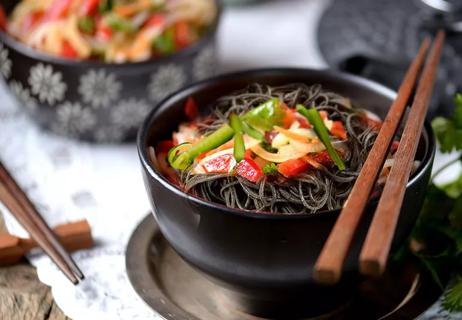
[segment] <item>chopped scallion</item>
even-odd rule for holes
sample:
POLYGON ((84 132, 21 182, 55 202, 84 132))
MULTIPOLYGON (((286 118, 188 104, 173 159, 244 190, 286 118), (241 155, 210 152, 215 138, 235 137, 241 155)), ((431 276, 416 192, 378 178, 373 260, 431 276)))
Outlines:
POLYGON ((100 13, 105 13, 111 11, 113 6, 113 0, 102 0, 99 2, 98 9, 100 13))
POLYGON ((249 136, 257 140, 262 141, 265 139, 264 134, 263 134, 259 131, 247 123, 246 122, 242 122, 243 131, 249 136))
POLYGON ((104 17, 106 23, 113 31, 124 32, 131 32, 135 31, 135 28, 131 21, 116 14, 109 14, 104 17))
POLYGON ((174 36, 174 32, 172 28, 168 29, 163 33, 154 39, 152 43, 152 47, 158 52, 162 54, 169 54, 175 52, 176 49, 175 45, 174 36))
POLYGON ((231 114, 229 120, 231 128, 235 131, 234 138, 234 147, 233 151, 234 157, 235 158, 237 162, 239 162, 244 159, 245 151, 245 146, 243 138, 243 126, 241 121, 237 115, 235 114, 231 114))
POLYGON ((202 139, 193 145, 187 150, 177 155, 176 154, 169 159, 169 162, 172 167, 179 170, 185 170, 193 163, 195 158, 200 154, 204 152, 209 151, 220 146, 228 141, 233 137, 235 132, 229 125, 225 124, 217 130, 202 139))
POLYGON ((263 168, 263 173, 266 175, 271 175, 277 173, 278 171, 277 165, 274 163, 273 162, 266 164, 263 168))
POLYGON ((333 146, 330 140, 328 131, 317 109, 313 108, 307 109, 302 105, 300 104, 296 106, 296 110, 301 114, 307 118, 310 123, 313 127, 317 135, 326 148, 330 156, 340 171, 345 170, 345 165, 341 158, 336 151, 333 146))
POLYGON ((90 34, 94 32, 95 28, 95 24, 93 19, 89 16, 84 16, 78 19, 78 26, 80 30, 86 33, 90 34))

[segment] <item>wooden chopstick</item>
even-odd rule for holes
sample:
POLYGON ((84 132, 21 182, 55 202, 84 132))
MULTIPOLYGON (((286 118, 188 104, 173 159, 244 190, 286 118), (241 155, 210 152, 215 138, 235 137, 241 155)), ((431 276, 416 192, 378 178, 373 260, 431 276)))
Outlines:
POLYGON ((388 176, 373 219, 367 234, 365 242, 360 255, 360 270, 363 274, 375 276, 379 276, 384 272, 402 205, 407 183, 413 167, 413 160, 416 154, 425 118, 430 101, 436 76, 445 37, 444 32, 440 31, 437 36, 426 65, 423 71, 412 106, 409 112, 406 124, 403 131, 399 146, 394 156, 394 163, 388 176))
POLYGON ((23 207, 30 218, 37 226, 43 233, 46 238, 51 244, 59 253, 63 257, 66 262, 74 271, 74 272, 79 279, 83 279, 84 278, 83 274, 71 257, 64 248, 61 244, 56 236, 50 227, 46 223, 43 218, 27 196, 21 189, 0 161, 0 181, 6 184, 10 191, 15 197, 23 207))
POLYGON ((408 101, 416 82, 420 70, 425 60, 426 54, 430 45, 430 41, 427 37, 423 42, 416 57, 414 59, 406 73, 395 100, 392 104, 374 144, 370 152, 343 208, 319 256, 315 266, 313 276, 316 281, 326 284, 334 284, 340 279, 343 265, 355 233, 372 190, 378 175, 382 167, 390 145, 397 129, 408 101))
POLYGON ((7 189, 4 184, 0 183, 0 199, 8 209, 35 240, 39 245, 50 257, 67 277, 72 283, 77 284, 78 280, 72 271, 63 259, 53 247, 45 239, 42 234, 38 232, 35 225, 28 218, 24 210, 19 204, 16 200, 7 189))
POLYGON ((83 274, 70 256, 65 250, 58 240, 55 235, 47 225, 37 210, 5 168, 0 161, 0 199, 15 217, 29 233, 33 239, 37 241, 38 245, 45 251, 72 283, 77 284, 79 279, 84 279, 83 274))

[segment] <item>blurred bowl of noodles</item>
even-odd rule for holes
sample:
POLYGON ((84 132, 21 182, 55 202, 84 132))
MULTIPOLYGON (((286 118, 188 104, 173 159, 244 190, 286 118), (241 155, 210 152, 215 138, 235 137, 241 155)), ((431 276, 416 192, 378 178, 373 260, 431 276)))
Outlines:
POLYGON ((215 40, 221 9, 218 0, 134 1, 128 5, 121 1, 91 0, 63 0, 37 1, 24 0, 20 1, 0 1, 6 18, 0 20, 0 73, 10 91, 24 111, 42 128, 67 137, 102 143, 117 143, 131 141, 135 138, 137 129, 145 117, 156 104, 171 93, 190 83, 211 76, 216 68, 215 40), (110 4, 110 8, 103 6, 110 4))

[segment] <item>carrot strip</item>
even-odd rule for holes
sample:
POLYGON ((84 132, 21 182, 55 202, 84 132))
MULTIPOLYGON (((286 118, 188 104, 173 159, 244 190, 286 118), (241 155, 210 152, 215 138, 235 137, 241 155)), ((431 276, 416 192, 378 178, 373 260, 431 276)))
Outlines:
POLYGON ((309 141, 308 137, 302 135, 291 131, 278 126, 274 126, 274 130, 285 135, 287 137, 300 142, 303 143, 309 143, 309 141))

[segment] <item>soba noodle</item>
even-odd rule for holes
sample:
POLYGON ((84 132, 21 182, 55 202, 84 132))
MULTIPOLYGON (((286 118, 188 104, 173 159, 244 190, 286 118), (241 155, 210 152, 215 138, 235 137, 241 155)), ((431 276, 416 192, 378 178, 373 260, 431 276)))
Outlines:
POLYGON ((309 86, 302 83, 298 83, 276 87, 266 85, 254 84, 245 89, 219 99, 214 107, 211 120, 197 123, 202 133, 208 133, 215 130, 227 122, 231 113, 241 114, 274 97, 278 98, 292 108, 297 104, 302 104, 308 108, 314 108, 327 111, 331 119, 340 120, 344 123, 349 138, 341 143, 345 152, 343 157, 346 165, 346 170, 341 171, 335 166, 321 166, 320 170, 312 170, 290 179, 270 176, 255 183, 241 177, 227 174, 193 174, 191 170, 179 171, 180 180, 187 191, 201 198, 233 208, 289 214, 312 213, 323 210, 330 210, 340 208, 346 199, 376 137, 377 132, 366 125, 361 120, 362 113, 352 107, 349 100, 344 97, 333 92, 324 90, 320 85, 309 86))

